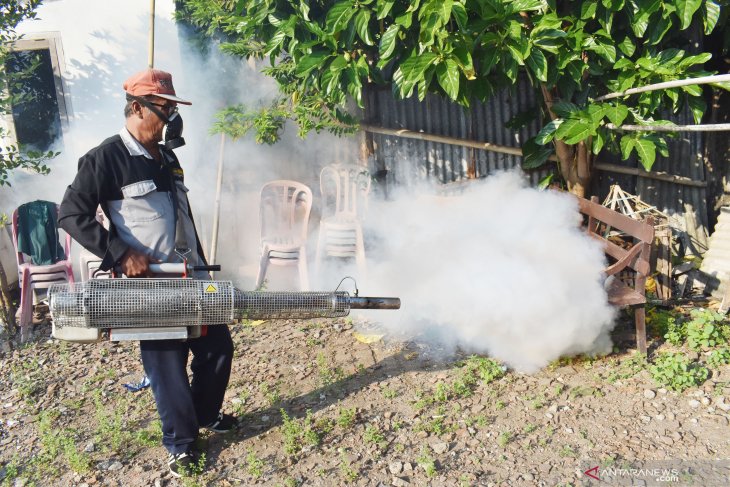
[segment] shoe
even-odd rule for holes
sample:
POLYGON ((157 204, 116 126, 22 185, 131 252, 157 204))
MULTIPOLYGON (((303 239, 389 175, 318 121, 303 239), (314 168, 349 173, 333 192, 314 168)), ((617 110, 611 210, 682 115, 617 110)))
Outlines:
POLYGON ((190 451, 174 454, 169 452, 168 459, 168 464, 170 472, 172 476, 178 478, 191 475, 201 469, 201 465, 199 463, 200 456, 198 452, 194 450, 188 450, 190 451))
POLYGON ((217 418, 211 423, 204 427, 210 431, 218 433, 226 433, 232 431, 236 428, 237 424, 237 419, 230 415, 226 414, 220 411, 217 418))

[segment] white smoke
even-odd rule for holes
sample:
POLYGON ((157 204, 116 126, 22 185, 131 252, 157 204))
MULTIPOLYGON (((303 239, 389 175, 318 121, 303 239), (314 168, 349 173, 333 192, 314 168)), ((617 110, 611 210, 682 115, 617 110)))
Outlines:
POLYGON ((609 333, 613 326, 614 310, 608 305, 603 285, 604 256, 599 245, 580 231, 577 204, 570 195, 529 188, 517 171, 493 175, 482 182, 472 183, 459 196, 436 196, 425 194, 401 193, 372 212, 378 218, 370 227, 379 237, 380 253, 368 256, 370 269, 366 288, 382 295, 400 296, 403 308, 395 314, 379 312, 378 317, 392 334, 429 340, 447 349, 457 347, 468 352, 489 354, 519 371, 532 372, 561 356, 582 353, 608 353, 611 349, 609 333))

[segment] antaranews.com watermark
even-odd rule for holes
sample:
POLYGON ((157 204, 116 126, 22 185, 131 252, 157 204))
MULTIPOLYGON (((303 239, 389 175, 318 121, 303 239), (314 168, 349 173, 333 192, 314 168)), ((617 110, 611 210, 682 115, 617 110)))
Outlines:
POLYGON ((589 461, 582 464, 583 480, 592 485, 612 485, 623 486, 627 485, 662 486, 699 486, 703 487, 720 486, 725 487, 730 486, 730 460, 657 460, 653 461, 616 462, 610 465, 602 465, 597 462, 593 463, 589 461))

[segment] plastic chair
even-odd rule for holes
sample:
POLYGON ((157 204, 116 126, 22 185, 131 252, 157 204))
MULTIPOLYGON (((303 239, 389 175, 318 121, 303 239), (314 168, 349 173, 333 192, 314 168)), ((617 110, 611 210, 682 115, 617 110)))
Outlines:
POLYGON ((312 206, 312 192, 309 187, 299 182, 287 180, 276 180, 265 184, 261 189, 260 206, 261 258, 255 287, 259 289, 263 283, 269 265, 288 266, 296 266, 298 269, 301 291, 309 290, 306 247, 308 224, 312 206))
MULTIPOLYGON (((52 284, 59 282, 74 282, 70 253, 71 249, 71 237, 66 234, 63 260, 59 260, 49 265, 37 265, 33 263, 31 258, 18 249, 19 210, 30 203, 26 203, 15 209, 12 215, 12 237, 16 255, 21 293, 20 307, 18 311, 19 322, 21 329, 21 336, 26 336, 26 331, 32 322, 33 305, 40 301, 36 290, 45 290, 52 284)), ((58 205, 55 205, 56 211, 51 217, 57 220, 58 212, 58 205)), ((52 242, 58 242, 58 229, 52 242)))
POLYGON ((335 164, 324 167, 320 174, 320 187, 323 199, 322 218, 320 222, 319 233, 315 261, 316 272, 319 273, 322 257, 354 258, 362 278, 366 273, 366 263, 363 234, 361 222, 367 208, 367 196, 370 190, 371 180, 368 170, 360 166, 335 164))

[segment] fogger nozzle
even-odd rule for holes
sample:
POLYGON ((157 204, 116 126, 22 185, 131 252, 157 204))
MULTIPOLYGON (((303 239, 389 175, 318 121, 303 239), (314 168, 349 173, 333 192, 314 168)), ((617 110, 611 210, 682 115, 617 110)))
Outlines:
POLYGON ((400 298, 352 297, 347 292, 246 292, 236 289, 230 281, 211 281, 187 279, 94 279, 85 282, 70 284, 53 284, 49 290, 49 307, 54 324, 58 327, 66 326, 96 328, 187 326, 225 324, 244 319, 285 319, 334 318, 348 315, 351 309, 399 309, 400 298))

